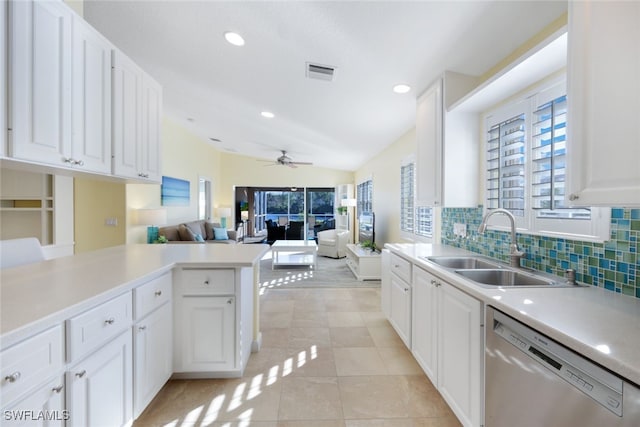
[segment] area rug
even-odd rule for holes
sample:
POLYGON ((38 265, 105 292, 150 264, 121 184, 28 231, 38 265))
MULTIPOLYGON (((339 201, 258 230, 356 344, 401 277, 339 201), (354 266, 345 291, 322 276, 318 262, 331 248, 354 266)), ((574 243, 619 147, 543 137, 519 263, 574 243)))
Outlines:
POLYGON ((272 270, 271 263, 271 251, 264 256, 260 263, 260 287, 268 289, 295 288, 307 287, 311 288, 316 287, 380 287, 380 280, 366 281, 358 281, 346 264, 346 258, 339 259, 335 259, 319 256, 317 259, 317 268, 313 268, 306 266, 279 266, 272 270))

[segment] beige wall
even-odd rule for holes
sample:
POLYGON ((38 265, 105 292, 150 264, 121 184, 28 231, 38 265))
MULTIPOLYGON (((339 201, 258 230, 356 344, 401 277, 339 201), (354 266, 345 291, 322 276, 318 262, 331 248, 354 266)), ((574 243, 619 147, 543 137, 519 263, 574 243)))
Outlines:
POLYGON ((125 184, 82 178, 74 178, 74 215, 75 253, 84 252, 117 245, 125 243, 126 228, 125 189, 125 184), (118 221, 116 226, 107 226, 104 221, 108 218, 114 218, 118 221))
POLYGON ((400 233, 400 170, 403 160, 416 153, 416 143, 415 128, 412 128, 380 153, 356 171, 355 176, 355 184, 361 183, 371 177, 373 181, 373 210, 376 216, 375 231, 376 235, 375 240, 377 246, 381 247, 388 242, 398 242, 402 241, 400 233))
MULTIPOLYGON (((162 153, 162 175, 190 181, 190 205, 185 207, 167 207, 167 224, 175 224, 196 219, 198 214, 198 183, 200 177, 206 177, 212 181, 213 207, 219 206, 221 153, 201 138, 191 133, 169 118, 163 117, 161 133, 163 146, 162 153)), ((161 207, 160 191, 161 185, 135 184, 128 184, 126 189, 127 221, 127 243, 146 243, 146 227, 135 224, 135 209, 144 208, 156 208, 161 207)))

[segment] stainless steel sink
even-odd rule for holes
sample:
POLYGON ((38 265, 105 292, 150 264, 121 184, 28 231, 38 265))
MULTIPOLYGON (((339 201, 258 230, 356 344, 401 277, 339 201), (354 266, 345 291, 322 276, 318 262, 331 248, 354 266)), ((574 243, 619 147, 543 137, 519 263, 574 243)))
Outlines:
POLYGON ((457 269, 499 269, 501 265, 494 263, 475 257, 443 257, 426 257, 424 258, 441 266, 446 268, 457 269))
POLYGON ((523 286, 538 286, 536 287, 558 285, 560 284, 552 280, 520 272, 507 269, 499 269, 469 270, 459 269, 456 273, 476 282, 483 285, 512 287, 523 286))

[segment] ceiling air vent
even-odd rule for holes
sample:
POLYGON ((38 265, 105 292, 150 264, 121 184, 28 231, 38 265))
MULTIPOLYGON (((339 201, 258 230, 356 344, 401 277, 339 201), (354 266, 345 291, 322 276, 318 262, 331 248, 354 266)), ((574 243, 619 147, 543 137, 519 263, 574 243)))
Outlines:
POLYGON ((331 66, 317 64, 306 62, 306 76, 311 79, 316 79, 326 81, 333 81, 335 77, 336 68, 331 66))

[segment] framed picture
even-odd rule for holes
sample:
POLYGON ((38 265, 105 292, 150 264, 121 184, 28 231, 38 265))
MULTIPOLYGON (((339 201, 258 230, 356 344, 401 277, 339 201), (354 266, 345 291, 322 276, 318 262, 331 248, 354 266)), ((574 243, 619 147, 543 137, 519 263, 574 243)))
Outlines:
POLYGON ((161 194, 161 205, 166 206, 190 206, 190 181, 164 176, 162 177, 161 194))

